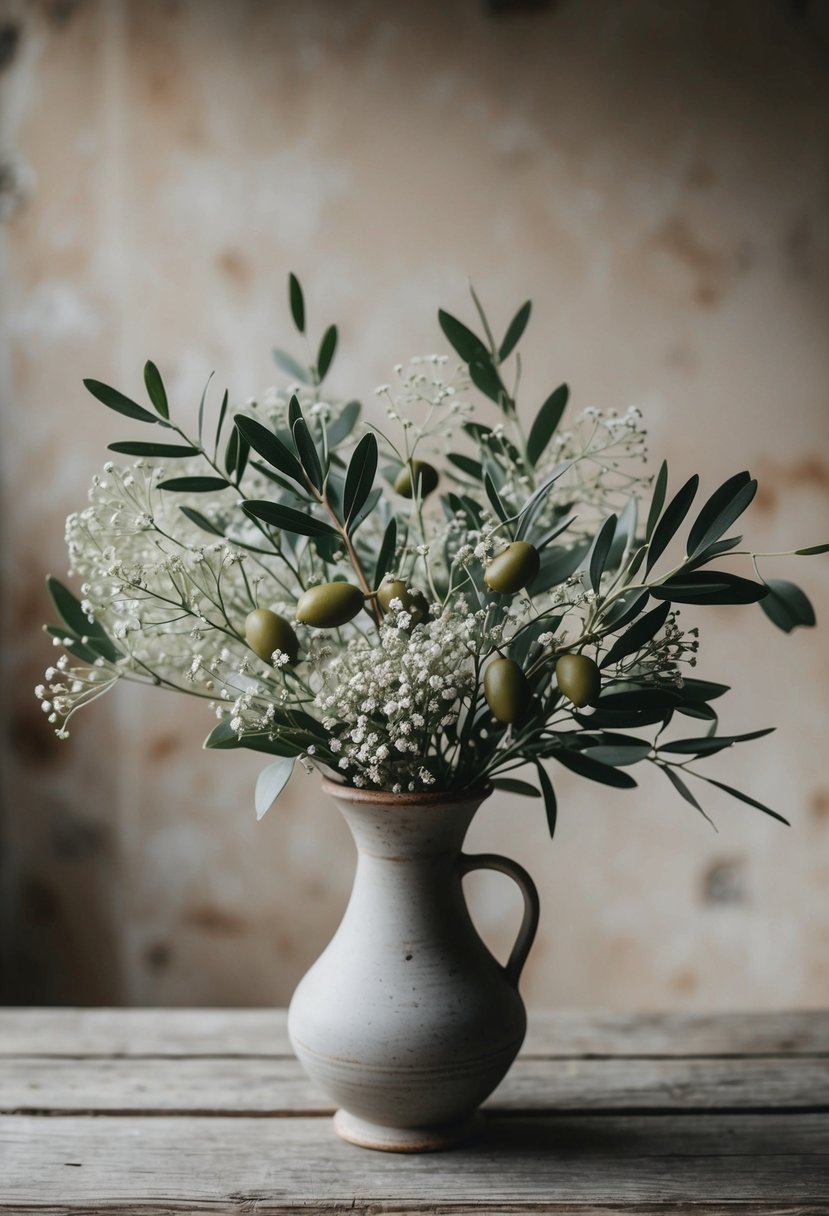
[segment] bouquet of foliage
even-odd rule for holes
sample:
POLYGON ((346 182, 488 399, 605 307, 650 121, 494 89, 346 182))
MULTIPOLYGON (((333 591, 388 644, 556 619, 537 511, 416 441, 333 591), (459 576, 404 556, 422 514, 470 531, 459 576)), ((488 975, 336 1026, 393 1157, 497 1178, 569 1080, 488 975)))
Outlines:
MULTIPOLYGON (((130 463, 108 462, 92 482, 88 506, 67 518, 66 535, 72 572, 81 580, 80 599, 54 578, 48 584, 62 623, 47 629, 64 652, 36 692, 61 738, 75 710, 127 679, 205 699, 217 721, 204 746, 253 749, 277 757, 258 778, 255 804, 261 817, 287 782, 296 761, 321 768, 348 785, 393 792, 497 788, 543 797, 551 832, 557 807, 547 760, 607 786, 633 787, 632 765, 655 764, 685 800, 702 811, 687 778, 699 778, 780 819, 754 798, 705 775, 695 765, 724 748, 769 733, 719 734, 715 703, 728 687, 694 677, 699 630, 685 627, 677 606, 757 603, 781 630, 815 624, 811 604, 797 585, 761 576, 754 553, 755 580, 722 569, 722 559, 745 551, 731 529, 755 496, 756 481, 738 472, 695 508, 699 477, 672 491, 665 462, 653 479, 646 472, 645 434, 639 413, 589 410, 564 423, 569 389, 560 385, 543 402, 527 432, 519 415, 520 356, 514 354, 532 310, 524 303, 499 343, 473 290, 482 336, 441 310, 439 324, 460 363, 436 354, 395 366, 393 383, 378 388, 389 423, 383 431, 362 420, 360 402, 334 403, 322 389, 337 348, 337 327, 327 328, 315 356, 307 340, 304 295, 294 275, 288 280, 291 315, 307 352, 305 360, 274 350, 287 384, 229 413, 227 391, 209 427, 206 386, 194 437, 173 421, 163 380, 153 362, 144 367, 149 409, 99 381, 84 381, 91 394, 116 413, 166 431, 164 442, 120 441, 109 448, 130 463), (479 421, 469 398, 475 390, 492 403, 493 421, 479 421), (508 775, 533 766, 538 787, 508 775), (681 529, 685 548, 665 560, 681 529)), ((790 552, 825 553, 828 544, 790 552)))

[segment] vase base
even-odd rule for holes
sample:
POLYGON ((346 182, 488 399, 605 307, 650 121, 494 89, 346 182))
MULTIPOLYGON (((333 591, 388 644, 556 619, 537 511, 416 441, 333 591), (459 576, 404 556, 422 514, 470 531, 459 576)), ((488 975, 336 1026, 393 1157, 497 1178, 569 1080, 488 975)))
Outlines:
POLYGON ((339 1109, 334 1116, 334 1126, 338 1135, 348 1142, 363 1148, 387 1152, 416 1153, 446 1150, 468 1140, 481 1130, 483 1123, 482 1115, 477 1111, 467 1118, 444 1124, 418 1128, 392 1127, 375 1124, 339 1109))

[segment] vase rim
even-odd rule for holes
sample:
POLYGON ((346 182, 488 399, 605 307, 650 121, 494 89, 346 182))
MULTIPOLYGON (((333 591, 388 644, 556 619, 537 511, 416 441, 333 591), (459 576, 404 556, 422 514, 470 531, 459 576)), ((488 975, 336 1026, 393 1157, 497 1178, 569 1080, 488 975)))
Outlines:
POLYGON ((460 790, 445 789, 395 793, 387 791, 354 787, 323 776, 321 780, 321 786, 324 792, 334 797, 351 802, 368 804, 378 806, 408 806, 435 807, 449 805, 457 805, 472 802, 482 802, 492 791, 492 785, 486 785, 460 790))

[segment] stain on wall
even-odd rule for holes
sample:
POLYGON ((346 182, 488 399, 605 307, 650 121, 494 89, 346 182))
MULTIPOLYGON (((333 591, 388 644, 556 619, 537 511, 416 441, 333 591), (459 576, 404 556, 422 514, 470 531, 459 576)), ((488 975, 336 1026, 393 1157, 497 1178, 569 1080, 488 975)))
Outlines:
MULTIPOLYGON (((82 391, 89 374, 137 393, 147 356, 162 368, 177 410, 192 417, 209 371, 241 402, 274 381, 269 349, 286 333, 285 273, 293 268, 305 283, 314 322, 340 321, 341 352, 331 386, 376 408, 372 390, 400 359, 440 347, 437 304, 468 314, 466 279, 471 274, 501 326, 528 294, 537 308, 525 344, 523 398, 528 413, 564 378, 577 406, 641 407, 678 483, 699 468, 711 487, 742 466, 762 477, 746 540, 772 551, 829 539, 829 8, 819 5, 591 0, 521 7, 452 0, 419 3, 114 0, 1 1, 0 14, 0 265, 4 286, 0 332, 3 805, 0 903, 2 999, 27 1003, 282 1004, 332 934, 348 895, 355 856, 345 827, 308 778, 259 825, 251 810, 257 756, 202 753, 209 721, 196 705, 133 688, 87 711, 65 744, 53 739, 31 693, 52 653, 38 625, 51 618, 42 575, 64 573, 62 518, 80 505, 109 440, 132 436, 82 391)), ((788 831, 712 790, 704 799, 719 834, 651 773, 636 791, 616 793, 557 772, 561 817, 551 845, 537 803, 498 796, 479 812, 468 847, 504 851, 530 867, 542 891, 542 927, 523 985, 534 1005, 707 1008, 826 1004, 829 999, 829 848, 826 750, 829 673, 829 567, 819 559, 799 567, 774 560, 767 572, 804 583, 824 630, 783 637, 753 608, 722 609, 703 616, 700 673, 733 684, 722 722, 737 731, 778 724, 775 736, 719 757, 709 771, 780 808, 794 823, 788 831)), ((479 927, 502 958, 517 928, 520 899, 506 878, 479 874, 467 887, 479 927)))

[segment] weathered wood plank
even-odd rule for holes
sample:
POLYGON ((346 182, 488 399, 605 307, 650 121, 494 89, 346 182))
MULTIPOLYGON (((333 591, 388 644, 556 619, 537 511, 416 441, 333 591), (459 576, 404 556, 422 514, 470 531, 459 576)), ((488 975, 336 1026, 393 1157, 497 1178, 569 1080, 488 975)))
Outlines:
MULTIPOLYGON (((64 1009, 0 1009, 0 1055, 32 1055, 175 1056, 180 1055, 291 1056, 284 1010, 188 1009, 64 1009)), ((565 1056, 638 1056, 829 1055, 829 1013, 816 1011, 710 1014, 601 1014, 566 1011, 551 1013, 532 1010, 524 1055, 565 1056)))
POLYGON ((366 1152, 337 1141, 327 1120, 78 1118, 0 1118, 0 1210, 75 1213, 255 1212, 270 1216, 309 1207, 320 1212, 531 1211, 586 1213, 676 1212, 683 1204, 696 1213, 721 1213, 739 1204, 754 1214, 829 1212, 829 1125, 811 1116, 616 1118, 490 1119, 482 1141, 448 1155, 406 1157, 366 1152))
MULTIPOLYGON (((7 1113, 115 1112, 126 1114, 182 1113, 252 1115, 318 1114, 332 1111, 331 1102, 309 1081, 296 1060, 285 1058, 161 1058, 87 1059, 23 1057, 0 1059, 0 1111, 7 1113)), ((491 1108, 508 1111, 703 1110, 829 1109, 829 1059, 748 1057, 742 1060, 700 1059, 586 1059, 552 1060, 520 1058, 489 1102, 491 1108)))

